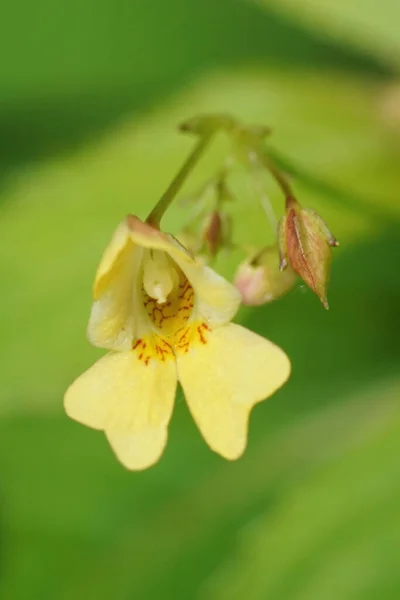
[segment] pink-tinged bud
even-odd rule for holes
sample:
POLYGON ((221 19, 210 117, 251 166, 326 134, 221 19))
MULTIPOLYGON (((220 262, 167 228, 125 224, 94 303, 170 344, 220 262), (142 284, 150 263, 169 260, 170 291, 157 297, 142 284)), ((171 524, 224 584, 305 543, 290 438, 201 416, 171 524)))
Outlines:
POLYGON ((277 299, 292 289, 298 277, 290 267, 281 272, 279 266, 278 246, 272 246, 264 250, 251 260, 243 262, 238 268, 234 280, 234 284, 242 296, 242 304, 250 306, 259 306, 277 299))
POLYGON ((314 292, 320 299, 324 306, 328 309, 327 294, 332 256, 331 248, 340 245, 330 232, 322 219, 314 210, 302 208, 294 199, 290 198, 286 206, 286 215, 279 223, 279 241, 281 260, 280 268, 283 272, 289 263, 293 269, 314 292))

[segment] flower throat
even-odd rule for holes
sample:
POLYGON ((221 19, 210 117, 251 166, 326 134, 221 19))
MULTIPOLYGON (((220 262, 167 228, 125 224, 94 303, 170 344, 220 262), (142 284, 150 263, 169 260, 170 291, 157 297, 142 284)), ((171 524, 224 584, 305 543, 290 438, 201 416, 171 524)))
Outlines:
POLYGON ((144 260, 142 295, 144 307, 151 321, 159 333, 172 338, 183 329, 192 312, 194 294, 193 289, 188 280, 176 264, 162 251, 149 251, 144 260))

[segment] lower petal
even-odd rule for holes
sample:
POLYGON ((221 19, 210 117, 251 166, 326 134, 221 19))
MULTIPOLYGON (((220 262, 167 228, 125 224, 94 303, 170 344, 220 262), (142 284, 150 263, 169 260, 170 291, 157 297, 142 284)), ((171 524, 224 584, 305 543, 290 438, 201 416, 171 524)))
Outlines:
POLYGON ((183 352, 177 355, 178 374, 189 408, 205 440, 213 450, 228 459, 236 459, 242 454, 246 446, 249 414, 253 406, 274 393, 288 379, 290 372, 290 362, 285 353, 271 342, 238 325, 230 324, 207 333, 202 344, 194 344, 187 353, 183 352))
POLYGON ((147 468, 158 462, 166 445, 168 435, 167 426, 161 427, 155 428, 150 428, 140 432, 125 432, 110 430, 106 430, 106 436, 118 459, 128 470, 142 470, 147 468))
POLYGON ((65 410, 70 417, 90 427, 104 430, 119 460, 130 470, 143 469, 155 463, 161 455, 167 440, 167 428, 172 413, 177 381, 175 360, 162 361, 152 360, 147 364, 139 359, 136 353, 132 352, 112 352, 102 358, 76 380, 67 391, 65 397, 65 410))

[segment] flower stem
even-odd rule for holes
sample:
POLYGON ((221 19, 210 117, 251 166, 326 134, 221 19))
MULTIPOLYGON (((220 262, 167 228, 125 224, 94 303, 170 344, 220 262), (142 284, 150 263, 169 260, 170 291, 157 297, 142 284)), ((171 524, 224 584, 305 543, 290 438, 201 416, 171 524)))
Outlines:
POLYGON ((267 195, 266 194, 260 181, 260 172, 263 168, 268 171, 278 185, 284 195, 286 208, 287 210, 291 203, 295 202, 295 198, 288 180, 282 171, 277 167, 264 148, 262 142, 265 132, 263 129, 261 135, 257 128, 247 128, 240 126, 235 127, 231 131, 236 147, 238 151, 238 155, 243 164, 251 173, 254 187, 260 195, 261 203, 273 230, 276 230, 277 221, 273 208, 267 195))
POLYGON ((156 205, 150 213, 146 220, 146 222, 156 227, 159 227, 162 218, 168 208, 180 190, 185 181, 202 156, 209 145, 215 131, 210 131, 202 135, 191 153, 156 205))
POLYGON ((252 150, 256 154, 258 159, 269 172, 275 180, 278 185, 282 191, 285 197, 287 203, 289 199, 294 198, 294 195, 290 185, 285 175, 276 167, 274 163, 266 153, 266 152, 256 146, 252 150))
POLYGON ((277 229, 277 220, 276 215, 271 202, 264 188, 264 186, 261 180, 261 171, 260 167, 264 166, 260 162, 258 154, 252 162, 252 178, 253 186, 255 191, 259 196, 262 207, 271 226, 272 230, 276 233, 277 229))

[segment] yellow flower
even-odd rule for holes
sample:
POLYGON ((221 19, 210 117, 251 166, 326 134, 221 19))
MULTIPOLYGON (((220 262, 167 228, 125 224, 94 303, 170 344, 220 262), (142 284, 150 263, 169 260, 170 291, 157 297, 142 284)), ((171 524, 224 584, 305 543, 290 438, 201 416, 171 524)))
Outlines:
POLYGON ((88 330, 89 339, 94 345, 111 350, 71 385, 65 396, 65 410, 70 417, 90 427, 104 431, 119 460, 129 469, 145 469, 158 460, 165 446, 178 380, 182 387, 190 410, 203 436, 212 449, 228 459, 237 459, 245 450, 249 414, 253 406, 277 390, 289 377, 290 363, 284 352, 272 343, 240 326, 230 322, 239 307, 240 295, 236 288, 212 270, 199 262, 171 235, 164 233, 132 216, 128 216, 118 227, 100 262, 94 284, 94 300, 88 330))

